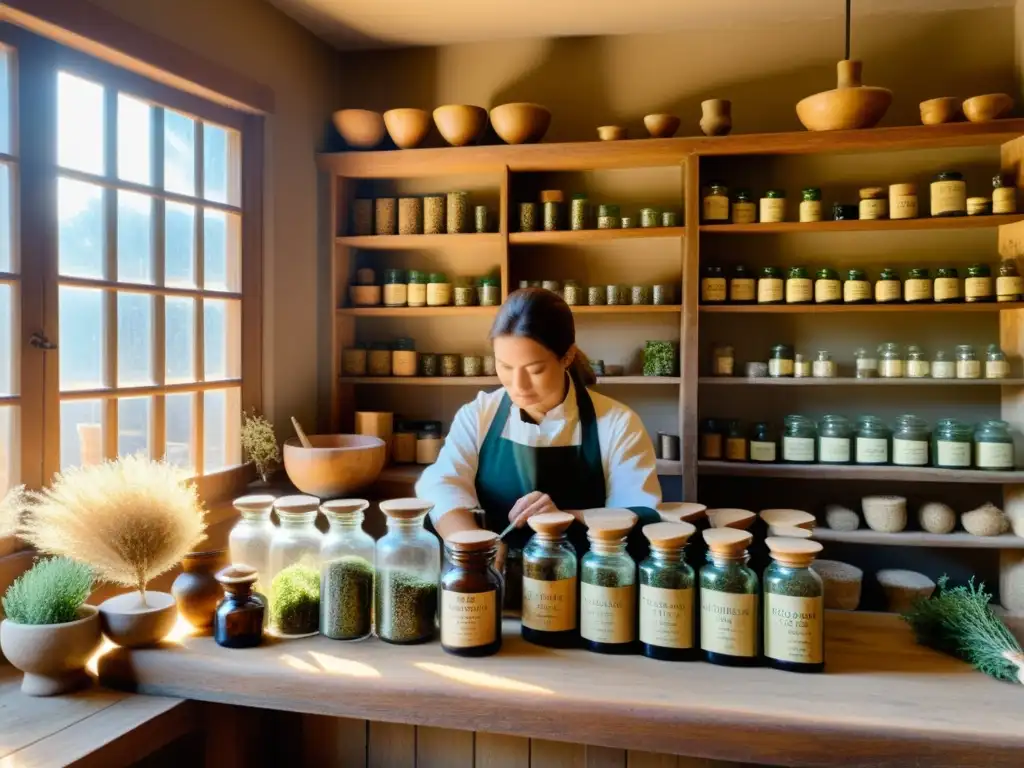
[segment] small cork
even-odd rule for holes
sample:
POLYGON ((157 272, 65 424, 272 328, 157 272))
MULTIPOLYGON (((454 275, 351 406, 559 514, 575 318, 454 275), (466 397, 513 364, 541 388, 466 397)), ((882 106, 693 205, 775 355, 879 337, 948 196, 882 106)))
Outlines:
POLYGON ((767 509, 760 512, 761 519, 769 526, 787 526, 811 529, 815 526, 816 522, 815 516, 805 511, 794 509, 767 509))
POLYGON ((587 527, 587 537, 593 540, 607 541, 620 539, 626 536, 637 522, 637 515, 627 509, 602 509, 588 511, 585 516, 585 523, 587 527))
POLYGON ((560 203, 564 202, 564 194, 562 190, 543 190, 540 195, 541 203, 553 202, 560 203))
POLYGON ((487 550, 493 548, 499 536, 492 531, 480 529, 472 529, 457 532, 445 539, 445 543, 453 549, 465 552, 487 550))
POLYGON ((258 579, 258 574, 256 569, 251 566, 243 564, 234 564, 226 567, 217 572, 215 575, 216 580, 223 584, 230 584, 253 583, 258 579))
POLYGON ((713 528, 732 528, 742 530, 748 529, 756 519, 756 515, 752 511, 741 509, 729 508, 707 510, 708 518, 713 528))
POLYGON ((335 499, 323 503, 320 508, 325 514, 329 514, 342 515, 362 512, 367 509, 369 505, 369 501, 362 499, 335 499))
POLYGON ((542 536, 556 536, 564 533, 573 522, 575 518, 571 514, 564 512, 550 512, 532 516, 526 521, 530 528, 542 536))
POLYGON ((862 199, 867 199, 884 196, 885 192, 885 187, 867 187, 859 189, 859 197, 862 199))
POLYGON ((890 194, 898 196, 912 195, 916 195, 917 191, 917 185, 914 183, 899 183, 890 185, 889 190, 890 194))
POLYGON ((804 539, 811 539, 814 533, 808 529, 782 525, 770 525, 768 528, 768 535, 772 537, 778 537, 804 539))
POLYGON ((754 538, 749 532, 728 528, 712 528, 703 531, 703 538, 709 549, 715 554, 728 557, 734 557, 742 555, 754 538))
POLYGON ((772 557, 781 564, 802 567, 810 565, 816 556, 823 548, 819 542, 803 539, 780 537, 769 537, 765 541, 772 557))
POLYGON ((434 506, 433 502, 422 499, 409 497, 382 501, 378 504, 381 511, 390 518, 397 519, 413 519, 428 513, 434 506))
POLYGON ((275 510, 280 514, 299 514, 318 511, 320 502, 318 498, 306 495, 290 495, 277 498, 274 503, 275 510))
POLYGON ((652 549, 663 550, 676 550, 686 545, 687 541, 694 533, 696 529, 692 524, 684 522, 662 522, 645 525, 642 529, 642 533, 649 541, 652 549))
POLYGON ((233 501, 233 506, 241 511, 261 511, 274 504, 275 500, 274 496, 267 494, 254 494, 252 495, 246 495, 238 498, 233 501))
POLYGON ((663 522, 689 522, 704 517, 707 509, 706 505, 697 503, 683 502, 665 502, 658 505, 657 510, 663 522))

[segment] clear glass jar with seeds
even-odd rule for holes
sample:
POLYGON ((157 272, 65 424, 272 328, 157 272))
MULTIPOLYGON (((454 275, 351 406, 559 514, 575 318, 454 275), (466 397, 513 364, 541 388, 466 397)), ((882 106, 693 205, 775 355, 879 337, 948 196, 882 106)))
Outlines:
POLYGON ((466 355, 462 357, 462 364, 463 368, 462 375, 466 377, 478 377, 483 375, 483 362, 482 357, 474 355, 466 355))
POLYGON ((588 197, 584 194, 574 194, 570 203, 570 228, 575 231, 590 229, 590 215, 588 197))
POLYGON ((541 201, 543 209, 544 231, 556 231, 562 228, 562 209, 564 205, 564 193, 560 190, 543 190, 541 193, 541 201))
POLYGON ((319 556, 323 536, 315 526, 320 501, 312 496, 295 495, 277 498, 273 504, 280 523, 272 538, 269 553, 269 574, 265 582, 269 582, 270 592, 269 599, 271 628, 274 633, 286 637, 298 637, 316 634, 319 628, 320 569, 319 556))
POLYGON ((957 345, 956 350, 956 378, 961 379, 977 379, 981 377, 982 367, 973 346, 969 345, 957 345))
POLYGON ((567 305, 572 306, 577 306, 582 304, 584 299, 582 289, 576 280, 566 280, 563 285, 563 298, 567 305))
POLYGON ((440 375, 444 377, 456 377, 461 375, 462 370, 461 355, 452 353, 440 354, 440 375))
POLYGON ((234 500, 233 506, 240 514, 239 520, 233 527, 229 535, 229 554, 231 564, 244 564, 255 568, 259 577, 269 586, 269 552, 275 528, 270 518, 275 498, 267 494, 256 494, 243 496, 234 500))
POLYGON ((1009 377, 1009 364, 1005 354, 998 345, 993 343, 988 346, 986 354, 985 367, 984 375, 986 379, 1003 379, 1009 377))
POLYGON ((576 600, 577 602, 577 556, 565 533, 576 519, 566 512, 540 513, 528 519, 528 525, 535 532, 523 551, 522 606, 521 632, 524 639, 535 644, 552 647, 573 647, 578 641, 576 600))
POLYGON ((487 205, 478 205, 474 207, 474 218, 475 232, 480 234, 490 232, 489 221, 489 215, 487 205))
POLYGON ((879 375, 877 354, 865 348, 858 348, 855 353, 855 372, 856 378, 875 378, 879 375))
POLYGON ((901 346, 894 343, 884 343, 879 346, 878 353, 879 364, 878 369, 880 378, 901 378, 904 376, 905 366, 904 354, 901 346))
POLYGON ((429 195, 424 198, 424 234, 443 234, 446 229, 445 210, 446 204, 445 197, 438 195, 429 195))
POLYGON ((524 232, 531 232, 536 231, 537 225, 537 204, 532 202, 519 203, 519 231, 524 232))
POLYGON ((469 232, 469 192, 461 191, 448 192, 446 197, 447 205, 447 234, 460 234, 469 232))
POLYGON ((397 202, 396 198, 379 198, 375 200, 375 211, 374 215, 375 229, 375 234, 380 236, 397 234, 397 202))
POLYGON ((688 540, 695 530, 692 524, 684 522, 664 522, 645 525, 642 532, 650 544, 650 555, 639 564, 639 638, 644 656, 669 661, 690 661, 701 657, 694 638, 695 575, 693 568, 686 562, 685 549, 688 540))
POLYGON ((822 544, 807 539, 768 537, 765 542, 773 561, 765 570, 763 579, 764 599, 764 654, 770 667, 792 672, 813 673, 824 671, 824 592, 822 578, 810 567, 814 559, 822 549, 822 544))
POLYGON ((606 285, 606 302, 609 306, 626 304, 629 295, 624 285, 606 285))
POLYGON ((440 604, 440 634, 442 649, 456 656, 477 657, 492 655, 500 650, 502 642, 501 622, 503 601, 502 578, 494 566, 498 545, 498 535, 488 530, 465 530, 453 534, 443 543, 449 566, 441 581, 440 604))
POLYGON ((606 304, 606 290, 605 286, 595 285, 597 286, 589 286, 587 290, 587 304, 590 306, 601 306, 606 304))
POLYGON ((580 561, 580 633, 585 647, 592 652, 611 654, 633 653, 636 649, 636 608, 637 604, 636 563, 626 551, 626 538, 638 519, 633 513, 624 510, 620 512, 591 513, 586 516, 587 535, 591 548, 580 561))
POLYGON ((364 511, 370 504, 363 499, 340 499, 323 503, 320 508, 329 523, 329 528, 322 541, 320 553, 321 569, 320 627, 322 635, 337 640, 357 640, 370 636, 372 629, 372 616, 375 542, 371 536, 363 530, 364 511))
POLYGON ((420 353, 418 364, 418 375, 424 377, 437 377, 439 374, 439 358, 437 354, 433 353, 420 353))
POLYGON ((674 303, 674 298, 675 292, 673 286, 668 284, 657 284, 652 287, 652 303, 655 305, 670 305, 674 303))
POLYGON ((933 435, 932 453, 934 466, 941 468, 960 469, 970 468, 972 463, 973 441, 974 430, 972 425, 961 422, 956 419, 943 419, 937 422, 933 435))
POLYGON ((659 211, 655 208, 648 207, 640 209, 640 224, 642 228, 656 228, 660 226, 660 218, 659 211))
POLYGON ((642 285, 635 285, 631 287, 631 305, 651 305, 651 291, 650 286, 642 285))
POLYGON ((383 641, 399 644, 412 644, 430 641, 435 637, 440 573, 440 547, 437 537, 424 528, 424 519, 434 504, 421 499, 405 498, 380 502, 380 509, 386 515, 387 533, 376 542, 375 559, 376 571, 374 612, 376 633, 383 641))
POLYGON ((423 202, 421 197, 403 197, 398 199, 398 224, 399 234, 406 235, 423 234, 423 202))
POLYGON ((623 216, 620 220, 620 228, 625 229, 631 229, 636 227, 636 220, 631 216, 623 216))
POLYGON ((930 363, 923 349, 917 345, 908 345, 907 350, 905 372, 906 378, 925 378, 929 377, 931 370, 930 363))
POLYGON ((679 215, 676 211, 670 210, 665 210, 661 212, 661 227, 675 227, 679 226, 679 215))
POLYGON ((747 549, 753 538, 749 532, 728 528, 711 528, 702 532, 708 548, 707 564, 702 567, 699 574, 701 615, 700 644, 706 660, 712 663, 730 666, 754 666, 758 664, 758 639, 759 613, 758 608, 759 582, 756 573, 747 566, 749 559, 747 549))

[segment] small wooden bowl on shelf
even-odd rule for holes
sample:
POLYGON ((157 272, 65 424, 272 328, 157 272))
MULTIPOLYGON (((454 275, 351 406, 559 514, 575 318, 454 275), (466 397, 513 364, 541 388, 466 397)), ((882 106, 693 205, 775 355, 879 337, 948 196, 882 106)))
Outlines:
POLYGON ((957 121, 961 116, 961 101, 956 97, 939 97, 920 102, 919 106, 921 121, 923 125, 934 125, 957 121))
POLYGON ((374 436, 345 434, 308 435, 312 447, 304 449, 297 438, 290 438, 283 444, 283 463, 289 479, 301 492, 324 499, 337 498, 351 495, 374 482, 385 465, 387 454, 387 445, 383 439, 374 436))
POLYGON ((610 125, 605 126, 599 126, 597 129, 598 138, 602 141, 614 141, 625 140, 628 136, 628 132, 626 128, 622 126, 610 125))
POLYGON ((1012 97, 1006 94, 997 93, 981 95, 969 98, 964 101, 962 106, 964 114, 970 122, 977 123, 989 122, 1007 116, 1013 107, 1014 101, 1012 97))
POLYGON ((674 136, 680 125, 680 118, 669 114, 658 113, 644 116, 644 124, 652 138, 670 138, 674 136))
POLYGON ((333 123, 338 132, 349 146, 364 149, 374 148, 381 143, 385 133, 385 125, 382 115, 375 111, 360 109, 342 109, 334 112, 332 116, 333 123))
POLYGON ((394 143, 401 149, 410 149, 418 147, 426 137, 429 132, 432 120, 430 114, 423 110, 414 108, 397 108, 385 112, 383 116, 384 123, 394 143))
POLYGON ((500 105, 490 110, 490 121, 497 135, 508 144, 536 143, 541 140, 550 126, 551 114, 547 108, 538 104, 520 102, 500 105))
POLYGON ((486 127, 488 118, 487 111, 482 107, 471 105, 442 105, 433 111, 434 122, 443 138, 451 145, 459 147, 468 145, 478 140, 486 127))

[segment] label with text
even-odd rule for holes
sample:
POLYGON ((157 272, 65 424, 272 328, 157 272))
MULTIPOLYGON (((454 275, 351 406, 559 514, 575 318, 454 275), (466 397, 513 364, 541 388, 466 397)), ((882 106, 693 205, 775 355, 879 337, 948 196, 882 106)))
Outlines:
POLYGON ((901 298, 901 282, 898 280, 878 280, 875 284, 875 300, 881 303, 892 301, 899 301, 901 298))
POLYGON ((732 205, 732 222, 735 224, 747 224, 756 222, 756 205, 752 202, 734 202, 732 205))
POLYGON ((602 587, 583 582, 581 586, 581 616, 580 621, 581 635, 584 639, 601 643, 626 643, 635 641, 636 585, 620 587, 602 587))
POLYGON ((780 278, 760 278, 757 282, 757 299, 758 303, 775 303, 783 300, 784 294, 784 281, 780 278))
POLYGON ((815 442, 814 438, 804 438, 783 436, 783 460, 793 462, 814 462, 815 458, 815 442))
POLYGON ((986 469, 1009 469, 1013 467, 1014 459, 1013 443, 976 442, 976 463, 979 468, 986 469))
POLYGON ((905 282, 905 297, 908 302, 917 301, 928 301, 932 299, 932 280, 929 278, 908 278, 905 282))
POLYGON ((893 438, 893 464, 903 466, 925 466, 928 462, 928 442, 924 441, 893 438))
POLYGON ((939 440, 937 442, 937 464, 942 467, 955 468, 969 468, 971 464, 971 442, 958 442, 939 440))
POLYGON ((643 643, 660 647, 680 649, 692 648, 694 643, 693 630, 694 619, 693 610, 694 589, 664 589, 640 585, 640 639, 643 643))
POLYGON ((754 657, 757 653, 757 630, 758 620, 756 595, 727 593, 703 588, 700 592, 701 618, 701 648, 706 651, 735 656, 754 657))
POLYGON ((729 218, 729 199, 724 195, 720 195, 708 194, 703 199, 703 217, 705 222, 728 222, 729 218))
POLYGON ((756 296, 756 281, 752 278, 732 278, 729 285, 730 297, 730 301, 735 302, 750 302, 755 300, 756 296))
POLYGON ((777 453, 777 447, 775 442, 750 441, 750 460, 760 462, 775 462, 777 453))
POLYGON ((842 297, 842 292, 840 280, 826 279, 819 279, 815 281, 814 297, 816 303, 823 303, 839 301, 842 297))
POLYGON ((551 581, 523 577, 522 625, 532 629, 551 632, 572 630, 576 628, 576 577, 551 581))
POLYGON ((1020 295, 1024 294, 1024 277, 1012 276, 999 276, 996 281, 996 287, 997 295, 1000 301, 1012 301, 1017 300, 1020 295))
POLYGON ((843 297, 845 302, 849 303, 870 300, 872 296, 871 282, 859 280, 848 280, 844 283, 843 290, 843 297))
POLYGON ((786 282, 786 303, 804 303, 812 301, 813 297, 813 283, 811 279, 807 278, 789 278, 786 282))
POLYGON ((947 301, 958 298, 960 294, 958 278, 938 277, 934 281, 934 300, 938 302, 947 301))
POLYGON ((793 597, 766 592, 765 597, 764 639, 765 655, 776 660, 807 664, 817 664, 823 662, 823 630, 824 614, 822 597, 793 597))
POLYGON ((822 437, 819 439, 820 445, 819 462, 826 463, 849 463, 851 458, 851 440, 847 437, 822 437))
POLYGON ((497 594, 495 590, 478 593, 461 593, 448 590, 441 590, 441 641, 444 646, 460 648, 485 646, 495 642, 497 638, 497 594))
POLYGON ((856 437, 856 463, 861 464, 888 464, 889 454, 888 446, 890 442, 884 438, 870 438, 856 437))
POLYGON ((702 279, 701 286, 702 301, 707 302, 724 302, 726 299, 726 279, 723 277, 707 277, 702 279))

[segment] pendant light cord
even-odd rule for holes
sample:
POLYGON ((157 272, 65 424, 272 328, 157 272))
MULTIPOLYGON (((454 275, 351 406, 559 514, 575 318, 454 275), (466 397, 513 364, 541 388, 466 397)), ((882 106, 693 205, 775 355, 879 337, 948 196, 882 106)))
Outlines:
POLYGON ((845 32, 845 59, 849 60, 851 55, 850 45, 851 37, 851 6, 852 0, 846 0, 845 32))

